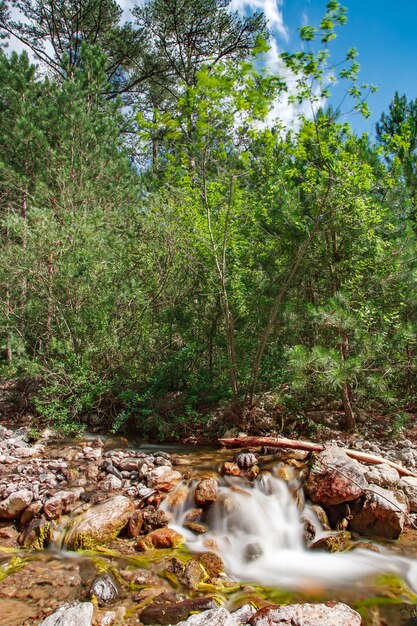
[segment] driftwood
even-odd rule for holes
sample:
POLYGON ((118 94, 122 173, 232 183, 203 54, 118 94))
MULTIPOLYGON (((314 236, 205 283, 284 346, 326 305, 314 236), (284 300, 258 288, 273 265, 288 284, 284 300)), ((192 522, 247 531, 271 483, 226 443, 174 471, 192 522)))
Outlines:
MULTIPOLYGON (((285 438, 263 437, 248 436, 246 437, 223 439, 218 440, 221 445, 227 448, 269 447, 270 448, 286 448, 316 452, 320 452, 326 449, 324 445, 303 441, 289 439, 285 438)), ((398 464, 384 458, 353 450, 344 448, 344 450, 348 456, 359 461, 371 464, 379 464, 384 463, 396 469, 401 476, 409 476, 417 478, 417 474, 398 464)))

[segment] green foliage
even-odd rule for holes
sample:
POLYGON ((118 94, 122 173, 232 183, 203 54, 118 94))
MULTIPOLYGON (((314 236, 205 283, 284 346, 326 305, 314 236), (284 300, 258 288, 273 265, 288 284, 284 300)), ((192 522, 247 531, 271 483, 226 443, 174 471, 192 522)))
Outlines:
MULTIPOLYGON (((69 33, 48 59, 38 55, 54 72, 42 73, 23 55, 0 53, 0 281, 2 292, 0 315, 1 375, 37 380, 36 407, 42 418, 68 433, 94 425, 120 433, 135 425, 143 434, 160 439, 195 435, 218 403, 230 404, 230 418, 237 426, 259 392, 274 393, 294 416, 309 408, 339 404, 354 421, 354 414, 375 406, 394 415, 393 433, 403 426, 405 409, 416 401, 416 330, 415 103, 397 95, 378 127, 379 147, 338 120, 338 112, 324 106, 332 81, 343 82, 356 110, 368 116, 366 96, 375 88, 360 82, 356 50, 349 49, 342 64, 330 61, 330 45, 347 14, 339 2, 329 2, 320 24, 301 28, 302 50, 282 54, 285 77, 272 75, 262 62, 268 45, 265 21, 261 14, 240 18, 219 1, 180 3, 153 0, 135 9, 136 25, 121 26, 117 3, 105 1, 99 17, 90 3, 83 3, 76 39, 69 33), (278 119, 284 98, 293 103, 296 119, 291 130, 278 119), (302 115, 308 102, 311 116, 302 115)), ((26 25, 13 23, 2 8, 0 19, 34 46, 39 39, 56 42, 68 10, 65 5, 37 0, 24 5, 35 9, 26 25), (39 19, 39 11, 60 8, 53 29, 39 19)), ((320 430, 320 424, 306 422, 306 428, 320 430)))

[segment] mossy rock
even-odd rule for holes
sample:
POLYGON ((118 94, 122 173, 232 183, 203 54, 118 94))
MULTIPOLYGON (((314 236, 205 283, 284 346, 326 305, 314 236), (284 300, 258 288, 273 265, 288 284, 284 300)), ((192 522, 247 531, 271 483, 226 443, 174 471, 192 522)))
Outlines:
POLYGON ((135 506, 129 498, 120 495, 115 496, 100 504, 92 507, 71 521, 69 526, 66 531, 64 539, 64 546, 69 550, 77 551, 83 549, 91 549, 100 544, 105 544, 114 539, 126 525, 133 514, 135 510, 135 506))

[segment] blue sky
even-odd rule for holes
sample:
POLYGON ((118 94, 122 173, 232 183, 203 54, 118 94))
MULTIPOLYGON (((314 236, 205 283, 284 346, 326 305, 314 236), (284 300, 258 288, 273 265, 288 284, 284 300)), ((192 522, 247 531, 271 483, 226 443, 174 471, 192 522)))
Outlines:
MULTIPOLYGON (((360 81, 376 84, 380 91, 370 96, 368 101, 372 114, 370 120, 364 120, 358 113, 346 116, 357 132, 366 131, 373 135, 375 122, 379 119, 382 112, 386 111, 395 91, 406 94, 410 99, 417 97, 417 0, 346 0, 341 3, 348 8, 348 23, 339 29, 337 39, 331 43, 332 58, 337 62, 342 59, 347 49, 354 47, 359 51, 359 61, 361 66, 360 81)), ((263 10, 276 37, 270 58, 274 67, 278 52, 285 50, 297 50, 300 44, 296 29, 306 23, 317 25, 325 12, 326 0, 231 0, 230 9, 245 13, 256 10, 263 10)), ((118 0, 124 11, 125 20, 131 18, 129 8, 135 5, 142 4, 144 0, 118 0)), ((335 88, 331 103, 337 107, 343 94, 341 85, 335 88)), ((284 121, 290 122, 293 112, 289 106, 285 111, 281 110, 284 121)), ((11 49, 21 50, 21 46, 16 42, 12 42, 11 49)), ((344 106, 342 111, 350 107, 344 106)))
MULTIPOLYGON (((337 39, 331 43, 332 58, 336 61, 342 59, 345 51, 353 46, 359 51, 360 75, 361 81, 376 84, 379 89, 377 93, 370 96, 368 100, 372 115, 368 121, 356 114, 347 117, 356 131, 366 131, 373 134, 375 124, 382 112, 386 111, 395 91, 406 94, 409 99, 417 97, 417 0, 398 0, 394 2, 386 0, 347 0, 341 3, 348 8, 348 23, 339 29, 337 39)), ((289 34, 288 42, 279 37, 279 47, 294 49, 298 46, 296 29, 307 19, 308 23, 315 25, 319 22, 325 8, 326 0, 286 0, 278 5, 289 34)), ((332 104, 337 105, 341 96, 340 87, 332 99, 332 104)))

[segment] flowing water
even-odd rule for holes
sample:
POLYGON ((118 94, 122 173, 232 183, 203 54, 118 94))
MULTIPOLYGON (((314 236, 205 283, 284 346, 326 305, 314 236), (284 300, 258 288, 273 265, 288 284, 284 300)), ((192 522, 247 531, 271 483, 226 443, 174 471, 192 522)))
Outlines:
MULTIPOLYGON (((346 553, 333 554, 326 552, 311 551, 306 549, 300 512, 285 482, 267 473, 263 473, 252 485, 237 478, 225 479, 219 490, 219 499, 211 506, 207 521, 210 531, 203 535, 196 535, 182 526, 188 513, 193 507, 192 495, 193 490, 191 485, 188 498, 179 505, 170 506, 170 501, 175 501, 175 493, 162 506, 172 512, 177 529, 185 536, 190 549, 202 552, 210 541, 217 546, 225 562, 227 571, 237 579, 290 590, 307 591, 320 588, 325 589, 352 586, 372 576, 383 573, 396 574, 405 579, 408 585, 417 593, 417 561, 393 554, 383 547, 380 553, 363 549, 353 549, 346 553)), ((321 530, 319 522, 310 511, 310 519, 315 522, 319 538, 325 534, 321 530)), ((177 491, 183 490, 183 486, 178 486, 177 491)))

